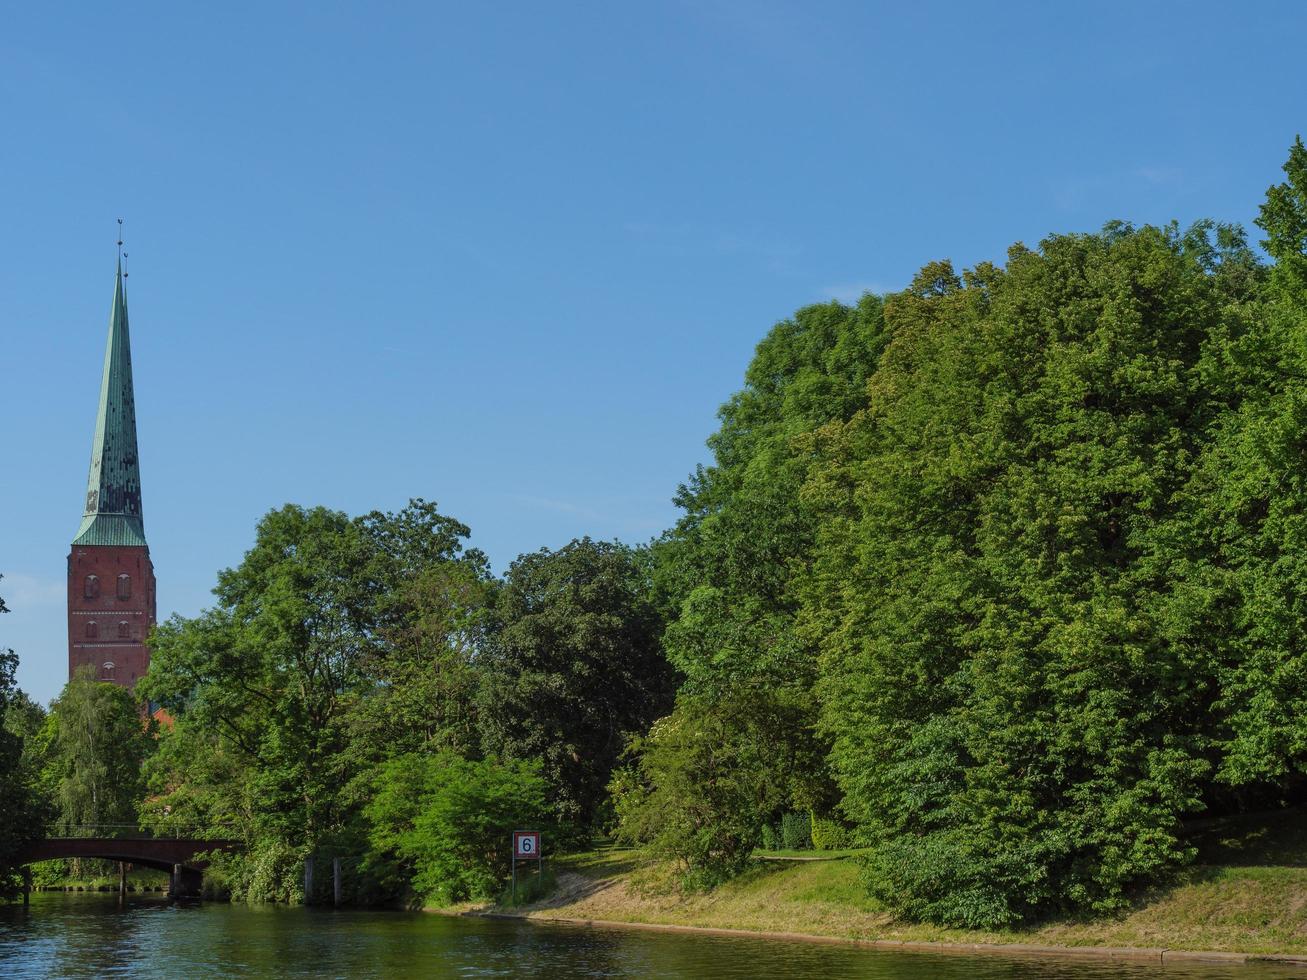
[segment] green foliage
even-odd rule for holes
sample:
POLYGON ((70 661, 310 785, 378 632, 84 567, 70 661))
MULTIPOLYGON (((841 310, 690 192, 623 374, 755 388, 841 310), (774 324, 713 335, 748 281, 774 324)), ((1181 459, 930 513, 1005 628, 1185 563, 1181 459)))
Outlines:
POLYGON ((475 762, 447 752, 434 754, 409 754, 387 761, 375 774, 373 799, 365 808, 374 860, 390 859, 411 875, 412 887, 420 897, 445 903, 496 897, 508 877, 511 859, 511 833, 521 829, 546 829, 546 781, 541 777, 539 763, 501 762, 493 757, 475 762))
POLYGON ((426 746, 469 746, 475 720, 469 671, 487 579, 483 555, 461 551, 467 527, 442 516, 426 501, 416 500, 398 514, 373 513, 355 520, 337 512, 288 506, 268 514, 258 525, 255 543, 238 568, 220 573, 216 607, 188 620, 175 617, 154 630, 151 670, 139 686, 143 694, 166 706, 176 721, 147 772, 152 796, 142 809, 151 826, 197 826, 211 836, 244 836, 248 851, 219 861, 218 872, 236 896, 252 901, 296 899, 304 857, 358 845, 362 787, 371 768, 397 753, 426 746))
POLYGON ((1238 232, 1207 225, 1190 232, 1114 225, 1099 235, 1053 236, 1037 252, 1014 246, 1005 270, 983 265, 959 278, 945 262, 928 267, 885 308, 894 336, 872 381, 867 410, 807 441, 822 458, 804 493, 823 513, 820 550, 805 584, 804 631, 822 645, 824 719, 848 812, 874 844, 870 881, 874 894, 902 914, 960 925, 997 926, 1053 908, 1115 909, 1130 885, 1158 878, 1190 856, 1179 836, 1180 817, 1201 808, 1200 791, 1212 771, 1210 715, 1217 670, 1212 649, 1177 650, 1170 637, 1170 578, 1186 555, 1172 522, 1214 412, 1201 381, 1203 352, 1258 281, 1257 267, 1238 232))
POLYGON ((814 845, 814 836, 815 828, 809 812, 790 811, 782 814, 777 821, 764 824, 761 830, 760 847, 764 850, 782 850, 791 851, 812 849, 814 845))
MULTIPOLYGON (((822 760, 827 748, 815 734, 816 643, 795 632, 799 573, 810 561, 818 524, 800 496, 813 456, 798 440, 829 424, 850 418, 865 404, 867 383, 875 369, 887 337, 880 299, 868 294, 853 308, 835 302, 807 307, 773 328, 757 348, 742 389, 720 409, 721 427, 709 440, 715 463, 699 468, 675 498, 685 515, 656 546, 658 590, 672 617, 663 638, 668 658, 684 675, 683 696, 707 701, 744 691, 767 691, 763 698, 786 707, 772 714, 770 727, 731 725, 731 753, 736 759, 805 758, 804 766, 781 763, 765 782, 784 784, 778 795, 739 793, 708 808, 723 808, 697 832, 686 831, 674 848, 666 832, 656 837, 711 878, 741 866, 758 830, 779 807, 831 806, 835 792, 822 760), (741 843, 718 849, 710 840, 715 828, 727 830, 727 839, 741 833, 741 843), (747 814, 740 809, 756 798, 762 809, 747 814), (765 743, 749 749, 739 739, 757 737, 765 743), (700 846, 687 843, 698 834, 704 839, 700 846)), ((671 787, 669 768, 676 757, 689 767, 704 760, 657 747, 659 782, 671 787)), ((687 787, 701 778, 686 772, 687 787)))
POLYGON ((794 752, 791 743, 769 737, 773 732, 794 730, 804 706, 785 701, 766 689, 744 690, 715 699, 682 699, 672 714, 655 722, 648 735, 632 742, 633 767, 619 771, 611 785, 619 821, 619 837, 628 843, 645 847, 654 855, 676 861, 682 882, 689 888, 708 887, 741 871, 764 836, 765 815, 774 812, 792 796, 794 783, 821 764, 819 756, 794 752))
POLYGON ((558 821, 585 831, 600 818, 605 788, 628 735, 642 731, 671 705, 672 673, 658 645, 662 622, 651 600, 647 556, 622 545, 583 538, 557 551, 544 550, 519 557, 511 566, 497 594, 487 644, 479 660, 481 683, 478 705, 483 749, 508 759, 541 760, 558 821))
MULTIPOLYGON (((30 704, 17 688, 14 675, 18 664, 18 657, 11 650, 0 650, 0 727, 0 898, 10 897, 17 892, 20 882, 18 875, 17 851, 30 837, 40 834, 41 818, 37 805, 35 774, 24 758, 25 734, 28 728, 26 706, 30 704)), ((7 611, 0 600, 0 612, 7 611)))
POLYGON ((549 895, 555 890, 557 883, 557 875, 553 866, 533 861, 525 864, 519 863, 516 888, 510 887, 502 890, 496 902, 501 907, 518 907, 532 904, 549 895))
POLYGON ((780 822, 780 838, 783 849, 790 850, 807 850, 813 847, 811 818, 809 813, 791 811, 782 815, 780 822))
POLYGON ((271 902, 290 903, 303 902, 303 872, 306 849, 295 847, 283 839, 273 836, 265 836, 253 842, 254 846, 246 853, 223 855, 217 858, 205 872, 210 884, 230 894, 234 900, 255 903, 271 902))
POLYGON ((81 667, 52 704, 40 737, 44 742, 43 779, 51 791, 58 822, 68 824, 136 824, 138 803, 143 794, 142 766, 154 747, 156 726, 130 691, 120 686, 97 680, 93 668, 81 667))
POLYGON ((1286 288, 1301 291, 1307 288, 1307 150, 1300 135, 1291 147, 1289 157, 1283 167, 1288 180, 1269 188, 1256 223, 1268 234, 1263 244, 1276 263, 1276 277, 1286 288))
POLYGON ((807 307, 773 328, 759 345, 747 371, 745 387, 720 408, 721 427, 709 440, 715 465, 699 468, 676 496, 685 514, 658 547, 657 582, 676 614, 664 637, 669 658, 685 674, 687 694, 713 693, 753 679, 799 686, 809 685, 815 676, 814 650, 793 634, 792 623, 798 600, 793 575, 805 562, 814 542, 815 518, 802 505, 800 494, 812 457, 796 445, 797 438, 832 422, 849 418, 865 403, 867 382, 877 364, 886 336, 880 300, 868 294, 854 309, 835 302, 807 307))
POLYGON ((852 830, 842 820, 832 816, 819 816, 814 813, 811 817, 811 840, 814 849, 825 851, 846 849, 855 846, 855 838, 852 830))
POLYGON ((1307 491, 1300 478, 1307 455, 1307 192, 1307 150, 1298 139, 1284 167, 1288 180, 1270 189, 1257 223, 1268 233, 1264 244, 1275 259, 1267 302, 1232 307, 1229 328, 1213 339, 1204 359, 1204 381, 1215 394, 1212 433, 1183 496, 1181 516, 1169 533, 1187 554, 1176 566, 1167 608, 1171 642, 1189 658, 1209 656, 1217 663, 1219 689, 1214 699, 1212 729, 1217 748, 1217 787, 1208 794, 1219 801, 1222 787, 1237 798, 1278 795, 1302 780, 1307 763, 1307 607, 1303 585, 1307 578, 1307 491))

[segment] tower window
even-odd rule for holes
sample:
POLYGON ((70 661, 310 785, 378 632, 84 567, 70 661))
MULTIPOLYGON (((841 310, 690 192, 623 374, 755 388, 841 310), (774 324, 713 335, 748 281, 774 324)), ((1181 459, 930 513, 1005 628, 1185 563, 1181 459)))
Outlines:
POLYGON ((84 598, 89 599, 93 599, 98 597, 100 593, 100 585, 98 577, 94 575, 89 575, 85 577, 84 586, 84 598))
POLYGON ((98 624, 94 621, 86 622, 85 633, 87 639, 96 639, 98 636, 98 624))
POLYGON ((102 664, 100 675, 100 679, 104 681, 110 681, 114 680, 115 665, 111 662, 106 662, 102 664))
POLYGON ((131 577, 127 574, 120 574, 117 578, 117 598, 120 600, 128 600, 131 596, 131 577))
POLYGON ((130 638, 130 627, 128 621, 120 621, 118 624, 118 638, 123 639, 130 638))

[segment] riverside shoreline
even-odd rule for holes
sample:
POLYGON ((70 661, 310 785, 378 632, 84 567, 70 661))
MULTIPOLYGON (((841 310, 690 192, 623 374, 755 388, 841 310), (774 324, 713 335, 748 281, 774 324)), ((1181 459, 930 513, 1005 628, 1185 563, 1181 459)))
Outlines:
POLYGON ((1201 860, 1174 880, 1137 895, 1131 906, 1114 913, 1056 917, 1026 925, 988 930, 955 928, 902 921, 868 895, 856 852, 821 860, 758 860, 748 871, 706 892, 685 893, 677 889, 669 868, 629 851, 603 850, 561 857, 553 864, 554 884, 550 893, 526 905, 468 904, 432 910, 447 914, 498 917, 587 928, 624 928, 847 945, 886 950, 1055 957, 1085 957, 1171 963, 1203 961, 1233 963, 1272 962, 1307 968, 1307 832, 1298 827, 1297 812, 1249 821, 1241 828, 1223 828, 1216 843, 1204 847, 1201 860))
POLYGON ((876 950, 963 955, 967 954, 1125 960, 1164 964, 1185 962, 1238 963, 1277 963, 1307 968, 1307 954, 1240 952, 1137 947, 1065 946, 1024 943, 977 943, 880 939, 862 939, 796 932, 761 931, 702 926, 541 916, 526 912, 428 909, 438 914, 491 919, 528 921, 533 924, 602 929, 633 929, 637 930, 849 946, 876 950))

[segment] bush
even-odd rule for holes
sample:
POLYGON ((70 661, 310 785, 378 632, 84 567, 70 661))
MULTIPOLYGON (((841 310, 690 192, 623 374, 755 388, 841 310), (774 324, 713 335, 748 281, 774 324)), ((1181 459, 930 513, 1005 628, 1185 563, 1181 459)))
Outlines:
POLYGON ((805 812, 788 812, 783 815, 780 824, 780 834, 782 847, 786 850, 806 850, 812 848, 811 822, 810 815, 805 812))
POLYGON ((635 767, 620 771, 609 785, 619 819, 619 838, 629 843, 647 846, 654 854, 676 861, 684 887, 707 888, 743 870, 765 833, 764 816, 785 801, 791 785, 785 746, 778 746, 773 734, 794 720, 795 707, 759 691, 739 691, 735 696, 711 700, 682 699, 673 714, 654 723, 648 735, 633 742, 631 750, 638 760, 635 767))
POLYGON ((824 851, 845 849, 854 846, 853 831, 836 817, 820 817, 813 813, 811 817, 811 833, 812 845, 815 849, 824 851))
POLYGON ((495 897, 509 878, 511 860, 510 843, 513 829, 547 829, 545 822, 547 785, 537 763, 501 762, 493 758, 473 762, 447 752, 431 755, 416 753, 398 757, 380 767, 375 778, 376 794, 364 813, 370 825, 371 860, 392 858, 407 875, 417 896, 446 903, 495 897))
POLYGON ((251 842, 248 852, 232 854, 219 854, 206 870, 205 878, 217 889, 229 891, 234 899, 251 903, 274 902, 294 903, 304 901, 303 880, 304 851, 276 837, 266 837, 251 842))
POLYGON ((994 929, 1017 924, 1054 899, 1058 887, 1047 869, 1061 857, 1034 840, 1002 850, 986 846, 965 831, 921 836, 907 835, 877 844, 865 860, 864 869, 870 893, 901 917, 963 928, 994 929))
POLYGON ((761 834, 761 841, 760 845, 763 850, 772 851, 781 849, 782 845, 782 836, 778 825, 767 824, 762 827, 761 834))
POLYGON ((542 863, 538 868, 535 860, 524 864, 519 862, 517 870, 517 880, 515 897, 511 883, 501 891, 496 904, 503 907, 516 907, 528 905, 552 893, 556 885, 556 874, 553 868, 542 863))

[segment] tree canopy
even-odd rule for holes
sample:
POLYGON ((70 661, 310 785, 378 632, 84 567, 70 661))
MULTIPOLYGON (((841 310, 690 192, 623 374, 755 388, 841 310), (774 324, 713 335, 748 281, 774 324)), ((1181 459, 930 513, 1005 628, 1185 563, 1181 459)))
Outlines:
MULTIPOLYGON (((708 443, 712 456, 676 492, 681 519, 647 546, 581 539, 519 556, 497 577, 460 523, 419 498, 399 512, 361 515, 290 505, 265 515, 241 564, 219 574, 213 609, 163 623, 151 636, 152 668, 138 687, 174 720, 157 738, 123 690, 77 678, 44 716, 13 688, 13 655, 0 654, 0 827, 18 826, 34 798, 69 820, 125 819, 134 806, 149 825, 247 837, 249 851, 213 865, 239 897, 303 899, 299 861, 312 854, 354 854, 350 884, 357 901, 493 896, 503 883, 506 833, 526 821, 573 845, 607 829, 676 865, 682 884, 706 888, 747 867, 763 839, 860 844, 867 889, 901 917, 989 929, 1056 912, 1111 912, 1193 858, 1189 820, 1302 800, 1307 788, 1307 147, 1297 139, 1257 218, 1263 254, 1239 227, 1203 220, 1184 229, 1111 222, 1094 234, 1055 234, 968 269, 931 261, 900 292, 803 307, 765 335, 708 443), (115 739, 131 749, 111 760, 102 747, 115 739)), ((16 837, 0 835, 0 877, 16 837)))

